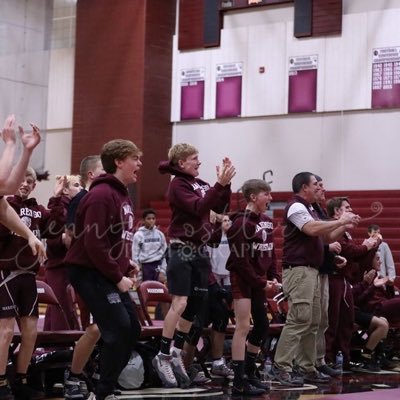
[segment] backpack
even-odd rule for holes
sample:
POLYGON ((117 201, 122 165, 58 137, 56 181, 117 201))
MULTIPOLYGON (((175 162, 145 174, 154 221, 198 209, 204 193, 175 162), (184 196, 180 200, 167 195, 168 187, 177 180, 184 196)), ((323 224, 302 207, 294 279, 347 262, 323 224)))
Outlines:
POLYGON ((127 364, 121 373, 118 379, 118 383, 121 389, 128 390, 150 387, 161 387, 161 381, 158 376, 152 365, 152 359, 158 354, 158 348, 151 343, 152 342, 146 343, 138 342, 127 364))

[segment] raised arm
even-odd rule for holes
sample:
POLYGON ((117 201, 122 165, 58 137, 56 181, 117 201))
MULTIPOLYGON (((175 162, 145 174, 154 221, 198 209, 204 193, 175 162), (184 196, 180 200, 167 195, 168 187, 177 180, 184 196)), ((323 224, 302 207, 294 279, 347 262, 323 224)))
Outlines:
POLYGON ((4 126, 1 133, 2 138, 5 144, 5 147, 0 160, 0 192, 3 194, 11 194, 13 193, 8 191, 9 179, 12 169, 12 165, 16 148, 16 138, 14 126, 15 122, 15 116, 10 114, 5 121, 4 126))
MULTIPOLYGON (((12 194, 16 192, 24 178, 26 170, 28 166, 31 155, 35 147, 40 143, 41 138, 39 129, 35 124, 31 124, 33 131, 28 133, 24 132, 23 128, 19 125, 19 133, 23 148, 20 158, 14 167, 9 171, 8 175, 4 181, 0 183, 0 194, 12 194)), ((14 125, 15 121, 15 117, 11 116, 6 119, 5 129, 3 129, 3 139, 4 137, 4 131, 6 131, 6 136, 10 141, 14 135, 15 138, 15 130, 14 125)), ((2 171, 0 176, 5 175, 2 171)), ((8 154, 7 157, 11 157, 8 154)))
POLYGON ((303 226, 302 231, 310 236, 323 236, 324 240, 328 242, 333 242, 343 234, 346 229, 347 225, 357 225, 360 218, 356 215, 350 212, 345 212, 339 219, 330 221, 317 221, 313 220, 308 222, 303 226))

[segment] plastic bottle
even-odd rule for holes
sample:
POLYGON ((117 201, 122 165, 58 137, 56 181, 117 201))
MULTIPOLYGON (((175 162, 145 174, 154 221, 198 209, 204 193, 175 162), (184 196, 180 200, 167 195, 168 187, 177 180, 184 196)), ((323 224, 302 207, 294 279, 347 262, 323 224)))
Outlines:
POLYGON ((268 356, 266 356, 264 365, 264 369, 267 373, 271 373, 272 369, 272 361, 270 357, 268 356))
POLYGON ((271 357, 267 356, 266 356, 264 362, 264 367, 261 374, 262 376, 262 380, 265 382, 271 382, 272 370, 272 364, 271 357))
POLYGON ((340 370, 341 371, 343 371, 343 355, 341 351, 338 351, 337 355, 336 356, 336 368, 340 370))

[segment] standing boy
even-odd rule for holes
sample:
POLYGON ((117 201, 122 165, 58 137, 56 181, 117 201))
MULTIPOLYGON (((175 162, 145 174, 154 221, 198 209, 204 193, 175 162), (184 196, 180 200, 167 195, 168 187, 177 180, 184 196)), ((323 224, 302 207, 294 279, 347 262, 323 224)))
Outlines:
POLYGON ((232 216, 232 225, 227 234, 231 253, 227 262, 227 268, 230 272, 230 276, 236 322, 236 326, 232 343, 232 365, 234 372, 233 393, 239 395, 261 395, 268 387, 259 380, 255 374, 256 366, 255 361, 261 346, 267 337, 268 329, 268 322, 266 306, 266 292, 278 284, 278 275, 276 269, 276 260, 273 239, 273 222, 265 213, 267 206, 272 199, 270 187, 264 180, 252 179, 245 182, 242 189, 247 205, 245 211, 232 216), (252 317, 254 324, 250 335, 250 317, 252 317))
MULTIPOLYGON (((89 397, 87 385, 83 373, 84 368, 88 361, 100 337, 100 332, 96 323, 90 323, 90 314, 81 299, 77 294, 77 299, 79 306, 81 324, 85 332, 75 345, 70 370, 67 370, 64 376, 64 393, 65 399, 83 400, 89 397)), ((67 248, 70 247, 72 238, 75 232, 75 222, 77 209, 80 202, 87 193, 94 180, 104 172, 100 157, 99 155, 91 155, 82 159, 80 166, 80 171, 81 181, 83 188, 71 201, 68 208, 65 235, 65 243, 67 248)))
MULTIPOLYGON (((38 313, 37 290, 35 276, 39 268, 39 262, 35 253, 33 254, 24 235, 7 225, 0 225, 0 330, 1 334, 0 347, 0 399, 13 399, 8 389, 4 384, 8 350, 14 330, 15 318, 19 318, 21 330, 21 346, 18 354, 16 368, 16 377, 13 387, 14 396, 19 400, 43 398, 44 394, 28 386, 26 374, 36 342, 38 313)), ((36 173, 30 166, 26 171, 25 178, 14 196, 8 197, 6 201, 17 214, 24 225, 29 228, 32 234, 36 239, 56 237, 63 230, 64 224, 64 207, 61 201, 61 195, 63 188, 63 181, 57 182, 55 189, 55 197, 51 198, 49 202, 50 211, 43 206, 38 204, 35 199, 29 197, 36 184, 36 173)))
POLYGON ((136 265, 140 265, 142 272, 142 280, 158 280, 159 271, 165 261, 165 252, 167 248, 166 240, 164 234, 155 226, 156 222, 156 212, 152 209, 146 209, 143 213, 143 226, 138 229, 134 236, 133 241, 132 253, 133 261, 136 265))
POLYGON ((90 310, 100 330, 103 341, 100 358, 100 379, 96 389, 96 400, 111 400, 116 399, 113 393, 120 373, 128 361, 133 347, 139 337, 141 328, 128 292, 134 284, 134 272, 130 266, 131 250, 133 237, 134 219, 131 201, 128 194, 127 185, 137 182, 137 172, 142 164, 140 160, 141 153, 135 144, 128 140, 116 139, 105 144, 102 149, 101 160, 106 174, 101 176, 94 181, 89 192, 81 201, 77 210, 75 235, 65 261, 70 267, 70 279, 73 286, 90 310))
POLYGON ((230 194, 230 183, 235 173, 235 169, 228 158, 224 158, 222 168, 217 167, 217 183, 212 187, 207 183, 197 178, 199 174, 198 170, 201 164, 198 157, 198 151, 194 146, 184 143, 175 144, 169 151, 167 162, 160 163, 159 169, 161 173, 168 173, 175 176, 169 185, 168 198, 172 212, 172 220, 169 228, 170 246, 170 256, 167 271, 167 278, 169 290, 172 297, 172 305, 165 318, 159 354, 153 360, 153 365, 165 387, 174 387, 178 385, 177 378, 182 387, 189 385, 190 381, 183 363, 181 352, 187 335, 191 327, 194 317, 198 312, 202 303, 202 297, 207 293, 209 268, 208 254, 203 250, 210 237, 212 230, 209 224, 210 209, 220 214, 229 208, 230 194), (170 346, 174 335, 175 327, 177 327, 174 339, 174 346, 170 355, 170 346))

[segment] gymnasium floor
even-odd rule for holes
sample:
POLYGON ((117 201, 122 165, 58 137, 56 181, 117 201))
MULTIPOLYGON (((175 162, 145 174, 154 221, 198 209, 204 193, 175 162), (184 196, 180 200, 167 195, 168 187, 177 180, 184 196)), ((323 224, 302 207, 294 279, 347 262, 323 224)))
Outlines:
MULTIPOLYGON (((273 383, 272 389, 269 393, 262 396, 252 398, 256 400, 316 400, 320 399, 329 400, 400 400, 400 372, 388 372, 379 374, 361 373, 354 373, 345 375, 340 379, 333 379, 330 384, 317 387, 308 386, 306 390, 285 389, 273 383)), ((218 381, 213 381, 213 383, 203 387, 183 389, 148 389, 123 393, 120 399, 164 399, 195 398, 207 400, 215 400, 220 399, 224 400, 239 399, 243 397, 231 395, 228 382, 218 381)))

